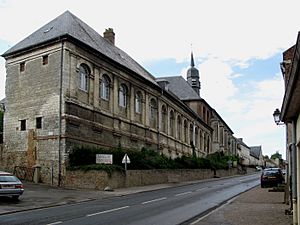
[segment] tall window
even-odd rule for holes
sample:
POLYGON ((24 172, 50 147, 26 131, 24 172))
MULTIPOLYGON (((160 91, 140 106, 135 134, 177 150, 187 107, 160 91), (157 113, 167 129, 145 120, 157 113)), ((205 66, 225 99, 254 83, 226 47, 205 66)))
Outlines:
POLYGON ((190 145, 194 144, 193 141, 193 124, 190 124, 190 145))
POLYGON ((103 75, 102 80, 100 87, 101 87, 100 93, 100 97, 103 99, 108 101, 109 100, 109 96, 110 92, 109 93, 110 88, 109 90, 110 86, 110 79, 105 75, 103 75))
POLYGON ((122 84, 121 86, 120 84, 119 93, 119 106, 123 107, 125 108, 127 104, 127 89, 126 85, 122 84))
POLYGON ((184 142, 187 143, 188 141, 188 124, 186 120, 184 122, 184 142))
POLYGON ((79 88, 84 91, 88 91, 88 80, 89 70, 87 66, 83 64, 81 64, 79 68, 79 88))
POLYGON ((156 128, 157 112, 157 105, 156 100, 152 98, 150 102, 150 125, 152 128, 156 128))
POLYGON ((162 118, 161 119, 161 128, 162 132, 165 132, 166 134, 167 130, 167 112, 166 107, 167 106, 163 105, 161 111, 162 118))
POLYGON ((177 139, 180 140, 181 140, 181 132, 182 126, 181 117, 182 116, 178 115, 177 120, 177 139))
POLYGON ((196 127, 195 130, 195 147, 199 148, 199 134, 198 127, 196 127))
POLYGON ((142 96, 141 92, 137 91, 139 92, 136 92, 135 97, 135 112, 140 114, 142 111, 142 96))
POLYGON ((171 110, 170 113, 170 135, 174 137, 174 126, 175 122, 174 111, 171 110))

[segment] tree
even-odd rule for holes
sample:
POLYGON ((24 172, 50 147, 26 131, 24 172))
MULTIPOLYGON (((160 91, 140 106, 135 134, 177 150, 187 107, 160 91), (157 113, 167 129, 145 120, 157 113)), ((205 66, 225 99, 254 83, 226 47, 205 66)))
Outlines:
POLYGON ((282 159, 282 154, 279 153, 279 151, 276 151, 276 153, 272 155, 271 156, 272 161, 273 160, 276 159, 282 159))

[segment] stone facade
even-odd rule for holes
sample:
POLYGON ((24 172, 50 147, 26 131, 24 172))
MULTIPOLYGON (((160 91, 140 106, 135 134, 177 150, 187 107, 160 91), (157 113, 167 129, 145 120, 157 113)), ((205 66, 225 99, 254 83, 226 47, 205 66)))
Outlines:
MULTIPOLYGON (((120 146, 138 150, 144 147, 155 150, 173 158, 185 155, 203 156, 218 150, 235 153, 233 133, 218 114, 208 109, 205 115, 200 103, 195 110, 193 101, 188 104, 180 100, 165 88, 160 87, 153 77, 125 53, 114 46, 114 34, 111 28, 105 31, 109 33, 107 41, 71 13, 67 12, 40 29, 5 53, 7 77, 6 82, 6 100, 4 122, 4 149, 1 153, 0 167, 12 170, 14 166, 41 167, 41 182, 60 184, 66 174, 66 167, 68 163, 68 154, 76 146, 102 147, 107 148, 120 146), (212 145, 213 131, 217 133, 218 141, 222 138, 221 144, 218 148, 212 145), (219 128, 215 131, 211 126, 211 118, 217 118, 219 128), (56 25, 66 23, 64 30, 60 31, 61 26, 56 25)), ((209 107, 203 103, 203 107, 209 107)))
MULTIPOLYGON (((66 175, 63 181, 63 186, 67 187, 78 188, 91 189, 104 190, 105 187, 109 187, 113 189, 128 187, 139 186, 151 185, 165 183, 183 182, 190 181, 198 180, 209 179, 216 177, 225 177, 239 174, 237 168, 232 168, 227 170, 219 170, 215 171, 208 169, 180 170, 128 170, 126 176, 124 173, 116 172, 112 173, 109 177, 106 172, 102 171, 90 171, 86 172, 78 171, 67 171, 66 175)), ((253 172, 250 167, 248 168, 249 172, 253 172)))

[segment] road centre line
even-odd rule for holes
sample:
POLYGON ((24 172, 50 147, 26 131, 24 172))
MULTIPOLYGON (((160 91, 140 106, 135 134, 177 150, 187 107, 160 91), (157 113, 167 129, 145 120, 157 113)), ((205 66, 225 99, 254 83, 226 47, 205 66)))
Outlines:
POLYGON ((167 199, 167 197, 161 197, 163 198, 159 198, 147 201, 142 203, 142 204, 146 204, 159 201, 167 199))
POLYGON ((55 222, 47 224, 48 225, 54 225, 64 223, 62 221, 58 221, 56 222, 55 222))
POLYGON ((103 211, 91 214, 86 215, 86 217, 89 217, 97 215, 111 212, 120 210, 131 207, 129 206, 125 206, 123 207, 117 208, 103 211))
POLYGON ((209 188, 207 187, 203 187, 196 190, 197 191, 203 190, 209 188))
POLYGON ((185 192, 177 194, 174 196, 179 196, 189 194, 193 192, 189 191, 187 192, 185 192))

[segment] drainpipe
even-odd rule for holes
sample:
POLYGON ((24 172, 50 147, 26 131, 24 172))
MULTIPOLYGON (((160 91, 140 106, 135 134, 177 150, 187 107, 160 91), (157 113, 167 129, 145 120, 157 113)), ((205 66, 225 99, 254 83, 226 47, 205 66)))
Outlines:
POLYGON ((296 123, 294 119, 292 122, 292 141, 291 145, 292 165, 291 171, 292 179, 292 195, 293 213, 293 224, 298 224, 297 217, 298 219, 298 215, 297 196, 297 161, 296 142, 296 123))
POLYGON ((61 165, 62 161, 61 152, 61 143, 62 125, 62 93, 63 75, 63 53, 64 43, 62 39, 61 42, 61 59, 60 72, 60 76, 59 93, 59 126, 58 143, 58 186, 61 186, 61 174, 62 170, 61 165))

